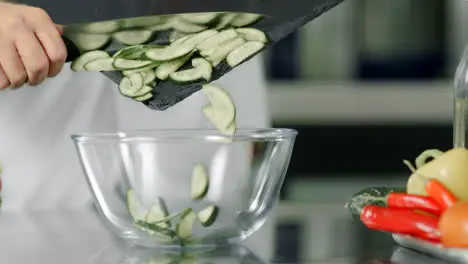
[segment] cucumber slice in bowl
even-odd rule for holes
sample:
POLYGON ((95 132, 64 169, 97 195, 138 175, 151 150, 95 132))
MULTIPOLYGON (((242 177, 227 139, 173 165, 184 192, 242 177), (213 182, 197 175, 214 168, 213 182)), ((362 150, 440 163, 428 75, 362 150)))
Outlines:
POLYGON ((200 222, 204 227, 208 227, 212 225, 213 225, 217 218, 219 210, 218 207, 213 205, 214 206, 209 206, 204 209, 203 209, 197 213, 197 216, 200 222))
POLYGON ((84 65, 94 60, 106 58, 109 58, 110 56, 107 52, 103 51, 90 51, 85 53, 84 53, 77 58, 71 63, 71 67, 72 71, 76 72, 85 70, 84 65))
POLYGON ((149 223, 142 221, 136 221, 136 226, 140 228, 143 231, 147 232, 149 235, 154 236, 158 236, 168 240, 172 240, 176 238, 177 234, 174 230, 167 228, 162 227, 158 225, 149 223))
POLYGON ((136 222, 144 220, 146 216, 146 211, 143 207, 141 203, 136 196, 133 190, 128 190, 127 193, 127 202, 128 210, 134 221, 136 222))
POLYGON ((167 207, 165 203, 162 199, 158 199, 158 204, 151 206, 147 213, 145 217, 145 222, 151 224, 156 224, 164 228, 170 228, 171 224, 170 220, 166 221, 164 221, 166 217, 170 216, 169 215, 167 207))
POLYGON ((154 63, 154 62, 147 60, 148 61, 137 60, 133 60, 116 58, 114 61, 113 66, 117 69, 122 70, 137 69, 145 67, 150 65, 154 63))
POLYGON ((201 164, 197 164, 194 168, 192 173, 191 190, 191 198, 194 200, 199 200, 203 199, 206 195, 208 191, 209 187, 209 177, 208 172, 205 166, 201 164))
POLYGON ((228 92, 221 88, 213 84, 206 84, 202 86, 202 89, 208 97, 210 104, 213 109, 214 113, 212 114, 214 120, 211 120, 217 128, 227 128, 235 121, 236 113, 234 102, 228 92))
POLYGON ((114 67, 113 62, 114 64, 114 58, 110 57, 111 58, 103 58, 94 60, 89 62, 84 65, 84 69, 87 71, 100 71, 98 72, 107 71, 114 71, 118 70, 114 67))
POLYGON ((263 42, 255 41, 249 41, 231 51, 228 55, 226 59, 227 62, 230 67, 234 67, 238 65, 243 62, 250 57, 259 52, 266 46, 263 42))
POLYGON ((127 31, 122 31, 114 33, 112 36, 115 40, 122 44, 131 46, 136 45, 142 44, 148 42, 152 38, 153 34, 153 32, 149 30, 125 30, 127 31))
POLYGON ((173 82, 185 84, 186 83, 191 83, 203 80, 209 81, 211 79, 212 71, 212 67, 210 63, 206 60, 202 58, 193 58, 192 61, 192 66, 195 68, 180 71, 172 73, 168 76, 173 82))
POLYGON ((195 212, 191 209, 187 211, 180 217, 180 218, 179 222, 176 227, 176 232, 179 237, 183 240, 190 239, 193 235, 193 226, 196 220, 197 216, 195 212))

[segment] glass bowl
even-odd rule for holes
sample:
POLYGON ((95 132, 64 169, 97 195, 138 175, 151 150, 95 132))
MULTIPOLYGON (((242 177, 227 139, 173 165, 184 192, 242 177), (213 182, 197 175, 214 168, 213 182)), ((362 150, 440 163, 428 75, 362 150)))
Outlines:
POLYGON ((72 135, 82 167, 99 213, 113 232, 131 243, 146 247, 165 247, 169 248, 184 247, 213 247, 245 239, 261 227, 277 201, 289 163, 297 131, 290 129, 253 129, 251 130, 238 130, 235 136, 224 136, 213 130, 156 130, 136 131, 102 134, 88 134, 72 135))

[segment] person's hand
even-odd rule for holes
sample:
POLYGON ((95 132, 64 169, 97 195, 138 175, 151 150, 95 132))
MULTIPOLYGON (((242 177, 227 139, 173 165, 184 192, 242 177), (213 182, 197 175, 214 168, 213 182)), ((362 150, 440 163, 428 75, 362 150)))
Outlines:
POLYGON ((62 31, 61 27, 55 24, 44 10, 34 7, 22 5, 0 2, 0 90, 8 88, 18 88, 27 83, 32 86, 37 85, 44 81, 48 77, 54 77, 60 72, 65 62, 66 56, 66 49, 61 36, 62 31))

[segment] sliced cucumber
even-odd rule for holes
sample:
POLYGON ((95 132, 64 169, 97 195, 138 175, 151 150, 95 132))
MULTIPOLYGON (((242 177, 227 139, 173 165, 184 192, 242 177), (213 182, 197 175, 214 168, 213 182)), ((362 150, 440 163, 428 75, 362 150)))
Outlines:
POLYGON ((237 129, 237 125, 235 121, 233 121, 226 127, 218 125, 221 123, 217 121, 216 111, 212 105, 207 105, 202 108, 202 111, 205 117, 209 122, 213 124, 220 133, 224 135, 231 136, 235 133, 237 129))
POLYGON ((203 41, 199 43, 196 47, 201 53, 204 56, 211 54, 221 43, 227 40, 234 38, 239 35, 236 30, 232 29, 228 29, 222 31, 203 41))
POLYGON ((214 111, 212 123, 218 128, 228 128, 235 120, 236 112, 233 100, 227 91, 213 84, 205 84, 202 89, 207 96, 214 111))
POLYGON ((209 177, 208 172, 205 166, 201 164, 197 164, 194 168, 192 173, 191 190, 191 196, 193 200, 198 200, 203 199, 206 195, 208 191, 209 187, 209 177))
POLYGON ((229 53, 226 59, 228 64, 230 67, 234 67, 238 65, 244 61, 251 56, 257 53, 262 50, 265 46, 266 45, 262 42, 256 41, 250 41, 233 50, 229 53))
POLYGON ((148 71, 153 69, 158 66, 158 63, 154 63, 144 67, 135 69, 127 70, 123 70, 122 73, 125 76, 130 76, 136 73, 140 73, 148 71))
POLYGON ((76 72, 85 70, 84 65, 94 60, 105 58, 109 58, 110 56, 107 52, 103 51, 90 51, 81 55, 77 58, 71 63, 71 69, 76 72))
POLYGON ((112 33, 118 30, 119 26, 117 22, 115 21, 105 21, 103 22, 94 22, 86 24, 82 27, 82 30, 86 32, 93 33, 101 34, 112 33))
POLYGON ((113 66, 114 58, 110 57, 108 58, 103 58, 94 60, 89 62, 84 65, 84 69, 88 71, 101 71, 99 72, 106 71, 116 71, 117 69, 113 66))
POLYGON ((158 67, 157 67, 155 72, 158 79, 162 80, 166 80, 169 76, 170 74, 175 72, 187 62, 190 58, 192 54, 191 53, 187 55, 177 59, 163 63, 158 67))
POLYGON ((143 85, 140 89, 135 92, 132 97, 135 98, 137 98, 141 96, 147 95, 147 94, 152 92, 153 88, 147 85, 143 85))
POLYGON ((217 18, 218 14, 216 13, 189 13, 185 14, 181 14, 179 15, 180 17, 188 22, 196 24, 208 24, 217 18))
POLYGON ((218 48, 213 51, 213 52, 206 57, 207 60, 213 63, 213 66, 216 66, 228 56, 231 52, 239 47, 243 46, 246 42, 246 40, 241 36, 236 36, 235 38, 229 39, 219 44, 218 48))
POLYGON ((209 206, 205 208, 198 212, 197 216, 199 220, 204 227, 208 227, 215 223, 219 210, 217 206, 209 206))
POLYGON ((132 28, 138 28, 155 26, 163 24, 170 18, 170 15, 167 15, 163 16, 160 15, 156 16, 149 16, 132 18, 128 19, 124 19, 119 21, 120 27, 125 29, 132 28))
POLYGON ((154 48, 149 50, 145 52, 145 56, 150 59, 156 61, 168 61, 176 59, 186 55, 192 52, 195 46, 193 45, 185 45, 185 40, 184 42, 178 45, 172 45, 162 48, 154 48))
POLYGON ((132 99, 138 102, 142 102, 150 99, 153 97, 152 93, 148 93, 146 94, 141 96, 135 97, 132 99))
POLYGON ((266 43, 269 41, 267 35, 263 32, 257 29, 253 28, 239 28, 235 30, 240 34, 248 41, 257 41, 266 43))
POLYGON ((181 239, 187 239, 193 236, 193 226, 195 222, 197 217, 195 213, 191 208, 190 210, 183 214, 180 219, 179 222, 176 227, 176 232, 181 239))
POLYGON ((162 227, 156 224, 148 223, 147 223, 143 221, 137 221, 136 224, 141 230, 145 231, 151 235, 157 235, 166 239, 172 240, 173 239, 177 237, 177 233, 174 230, 167 228, 162 227))
POLYGON ((146 216, 146 211, 143 207, 141 203, 136 196, 133 190, 128 190, 127 195, 127 204, 130 215, 131 215, 135 222, 144 220, 146 216))
POLYGON ((142 72, 144 79, 144 84, 146 84, 146 85, 154 83, 156 79, 156 74, 154 70, 149 70, 142 72))
POLYGON ((232 13, 232 12, 230 13, 226 13, 221 17, 219 22, 215 28, 219 30, 226 28, 230 23, 237 15, 237 13, 232 13))
POLYGON ((173 45, 176 41, 177 42, 181 43, 182 42, 186 39, 190 37, 193 34, 189 34, 177 31, 172 31, 169 38, 169 43, 170 41, 173 45))
POLYGON ((171 224, 170 220, 166 221, 160 222, 161 220, 166 218, 169 215, 167 207, 165 203, 162 199, 158 199, 158 204, 151 206, 146 215, 145 220, 146 223, 154 224, 157 223, 157 225, 166 228, 170 228, 171 224))
POLYGON ((118 69, 121 70, 137 69, 145 67, 150 65, 154 63, 153 61, 148 61, 150 60, 145 61, 139 60, 132 60, 116 58, 114 61, 113 66, 118 69))
POLYGON ((207 29, 207 27, 203 25, 194 24, 186 21, 183 19, 179 17, 175 17, 171 22, 172 26, 172 28, 178 31, 186 33, 197 33, 207 29))
POLYGON ((149 30, 125 30, 127 31, 122 31, 114 33, 112 36, 114 39, 122 44, 127 45, 131 45, 129 46, 143 44, 149 41, 153 35, 153 32, 149 30))
POLYGON ((130 97, 141 96, 136 94, 143 88, 144 84, 143 82, 143 78, 142 74, 138 73, 136 73, 132 75, 131 76, 122 78, 119 85, 119 90, 122 95, 130 97))
POLYGON ((139 59, 143 58, 144 53, 148 50, 155 47, 154 45, 134 45, 136 46, 132 46, 121 49, 115 53, 113 55, 114 58, 131 59, 139 59))
POLYGON ((169 75, 169 78, 173 81, 179 83, 189 83, 198 81, 203 79, 207 81, 211 79, 212 72, 212 68, 210 63, 206 60, 202 58, 196 58, 192 60, 192 66, 195 67, 191 69, 174 72, 169 75))
POLYGON ((76 46, 76 47, 82 51, 86 51, 97 50, 103 47, 110 42, 111 38, 109 35, 105 34, 98 34, 84 33, 72 32, 74 33, 67 34, 67 36, 76 46))
POLYGON ((236 15, 232 21, 230 21, 230 25, 234 26, 235 27, 245 27, 253 24, 259 21, 263 18, 263 16, 258 14, 244 13, 240 13, 236 15))
POLYGON ((194 48, 200 43, 219 33, 217 30, 211 29, 209 29, 202 32, 191 35, 191 36, 182 42, 180 43, 184 45, 194 46, 194 48))

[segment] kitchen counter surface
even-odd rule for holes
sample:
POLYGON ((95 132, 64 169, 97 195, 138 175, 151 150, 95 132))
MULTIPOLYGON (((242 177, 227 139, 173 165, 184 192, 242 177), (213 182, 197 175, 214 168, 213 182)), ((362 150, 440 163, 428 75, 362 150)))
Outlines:
MULTIPOLYGON (((48 212, 21 214, 3 212, 0 216, 0 263, 29 264, 43 263, 52 264, 157 264, 165 263, 162 253, 154 252, 125 246, 122 241, 111 234, 93 212, 48 212)), ((299 239, 301 245, 293 243, 294 234, 286 232, 291 226, 291 221, 295 219, 303 223, 308 221, 307 226, 323 227, 317 220, 302 218, 294 214, 298 208, 288 207, 291 212, 285 212, 278 220, 279 227, 276 242, 276 255, 275 260, 269 263, 294 264, 381 264, 385 263, 406 264, 435 264, 444 263, 394 245, 385 243, 380 239, 380 243, 372 242, 358 250, 353 247, 356 243, 339 244, 329 241, 340 241, 331 239, 322 242, 318 239, 314 241, 299 239), (322 255, 301 254, 299 258, 290 256, 284 250, 288 245, 309 252, 322 252, 322 255), (341 250, 330 251, 329 247, 336 248, 341 248, 341 250)), ((259 260, 254 253, 245 248, 234 247, 229 249, 222 249, 198 258, 196 262, 189 261, 183 264, 196 263, 226 264, 231 263, 268 264, 259 260)), ((355 225, 348 228, 349 233, 342 233, 342 240, 355 241, 362 241, 357 236, 362 233, 350 231, 361 228, 355 225)), ((338 216, 331 213, 324 213, 320 222, 334 223, 332 219, 338 216)), ((334 237, 334 234, 328 234, 326 227, 321 234, 315 233, 318 238, 334 237)), ((301 232, 311 236, 309 232, 301 232)))

